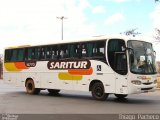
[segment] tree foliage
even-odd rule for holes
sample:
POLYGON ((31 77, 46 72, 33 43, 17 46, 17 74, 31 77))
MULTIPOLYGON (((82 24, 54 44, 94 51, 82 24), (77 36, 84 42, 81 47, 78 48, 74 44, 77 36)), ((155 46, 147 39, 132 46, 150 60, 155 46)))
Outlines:
POLYGON ((160 2, 160 0, 155 0, 155 2, 160 2))
POLYGON ((134 36, 138 35, 142 33, 136 32, 137 28, 133 29, 127 30, 124 32, 119 34, 125 34, 123 35, 131 36, 136 37, 134 36))
POLYGON ((154 37, 156 41, 156 42, 160 42, 160 29, 156 28, 155 27, 155 31, 156 33, 154 37))
POLYGON ((156 64, 157 68, 157 72, 160 73, 160 62, 158 60, 157 62, 157 66, 156 64))

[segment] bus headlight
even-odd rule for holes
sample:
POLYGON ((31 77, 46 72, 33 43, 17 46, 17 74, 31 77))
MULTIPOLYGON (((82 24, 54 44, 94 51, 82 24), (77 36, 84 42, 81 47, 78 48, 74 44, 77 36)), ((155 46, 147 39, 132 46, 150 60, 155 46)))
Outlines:
POLYGON ((154 80, 154 84, 157 84, 157 80, 154 80))
POLYGON ((133 80, 130 82, 136 85, 141 85, 141 81, 137 80, 133 80))

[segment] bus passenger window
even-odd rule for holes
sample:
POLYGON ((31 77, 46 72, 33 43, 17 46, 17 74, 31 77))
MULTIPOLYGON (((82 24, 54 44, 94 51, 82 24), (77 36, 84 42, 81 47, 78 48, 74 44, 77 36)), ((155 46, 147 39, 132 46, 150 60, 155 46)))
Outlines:
POLYGON ((51 46, 51 50, 50 53, 51 51, 51 55, 50 59, 58 59, 58 46, 51 46))
POLYGON ((84 57, 90 59, 96 59, 100 60, 105 61, 105 42, 103 41, 93 41, 95 42, 90 42, 82 43, 82 57, 84 57))
POLYGON ((14 51, 10 50, 5 50, 5 62, 10 62, 11 61, 12 53, 14 51))
POLYGON ((105 42, 103 41, 97 41, 99 42, 95 42, 94 45, 93 51, 94 55, 92 56, 96 57, 94 58, 99 57, 99 59, 104 59, 105 55, 105 42))
POLYGON ((18 49, 18 52, 17 61, 23 61, 24 59, 24 49, 18 49))
POLYGON ((61 45, 60 48, 60 54, 59 52, 60 58, 64 59, 62 58, 68 58, 69 54, 68 52, 67 45, 61 45))
POLYGON ((87 57, 87 43, 83 43, 82 46, 82 57, 87 57))
POLYGON ((72 58, 80 58, 81 54, 80 45, 78 44, 70 44, 69 46, 68 44, 68 49, 69 57, 72 58))
POLYGON ((51 59, 52 55, 51 57, 52 50, 51 52, 51 47, 47 47, 46 50, 46 59, 51 59))
POLYGON ((16 61, 17 59, 17 50, 15 50, 17 49, 13 50, 11 58, 11 61, 16 61))
POLYGON ((41 47, 40 50, 40 55, 39 59, 42 60, 46 60, 46 47, 41 47))

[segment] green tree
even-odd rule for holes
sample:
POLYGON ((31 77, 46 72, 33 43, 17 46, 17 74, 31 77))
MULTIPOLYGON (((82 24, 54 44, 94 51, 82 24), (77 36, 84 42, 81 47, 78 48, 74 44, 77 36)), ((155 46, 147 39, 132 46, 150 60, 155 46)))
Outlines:
POLYGON ((156 41, 156 42, 160 42, 160 29, 156 28, 155 27, 155 31, 156 33, 154 37, 156 41))
POLYGON ((160 61, 157 61, 156 64, 156 68, 158 73, 160 73, 160 61))
POLYGON ((136 32, 137 28, 133 29, 127 30, 124 32, 119 34, 125 34, 123 35, 131 36, 136 37, 134 36, 138 35, 142 33, 136 32))

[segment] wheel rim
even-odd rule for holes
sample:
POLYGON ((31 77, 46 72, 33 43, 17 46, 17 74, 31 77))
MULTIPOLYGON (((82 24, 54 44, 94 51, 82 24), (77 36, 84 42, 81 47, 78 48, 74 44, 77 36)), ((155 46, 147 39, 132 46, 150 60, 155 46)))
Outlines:
POLYGON ((100 87, 96 87, 95 90, 95 94, 98 98, 99 97, 103 96, 103 92, 104 93, 102 88, 99 86, 100 87))
POLYGON ((32 91, 33 87, 32 83, 29 83, 28 86, 28 90, 31 91, 32 91))

